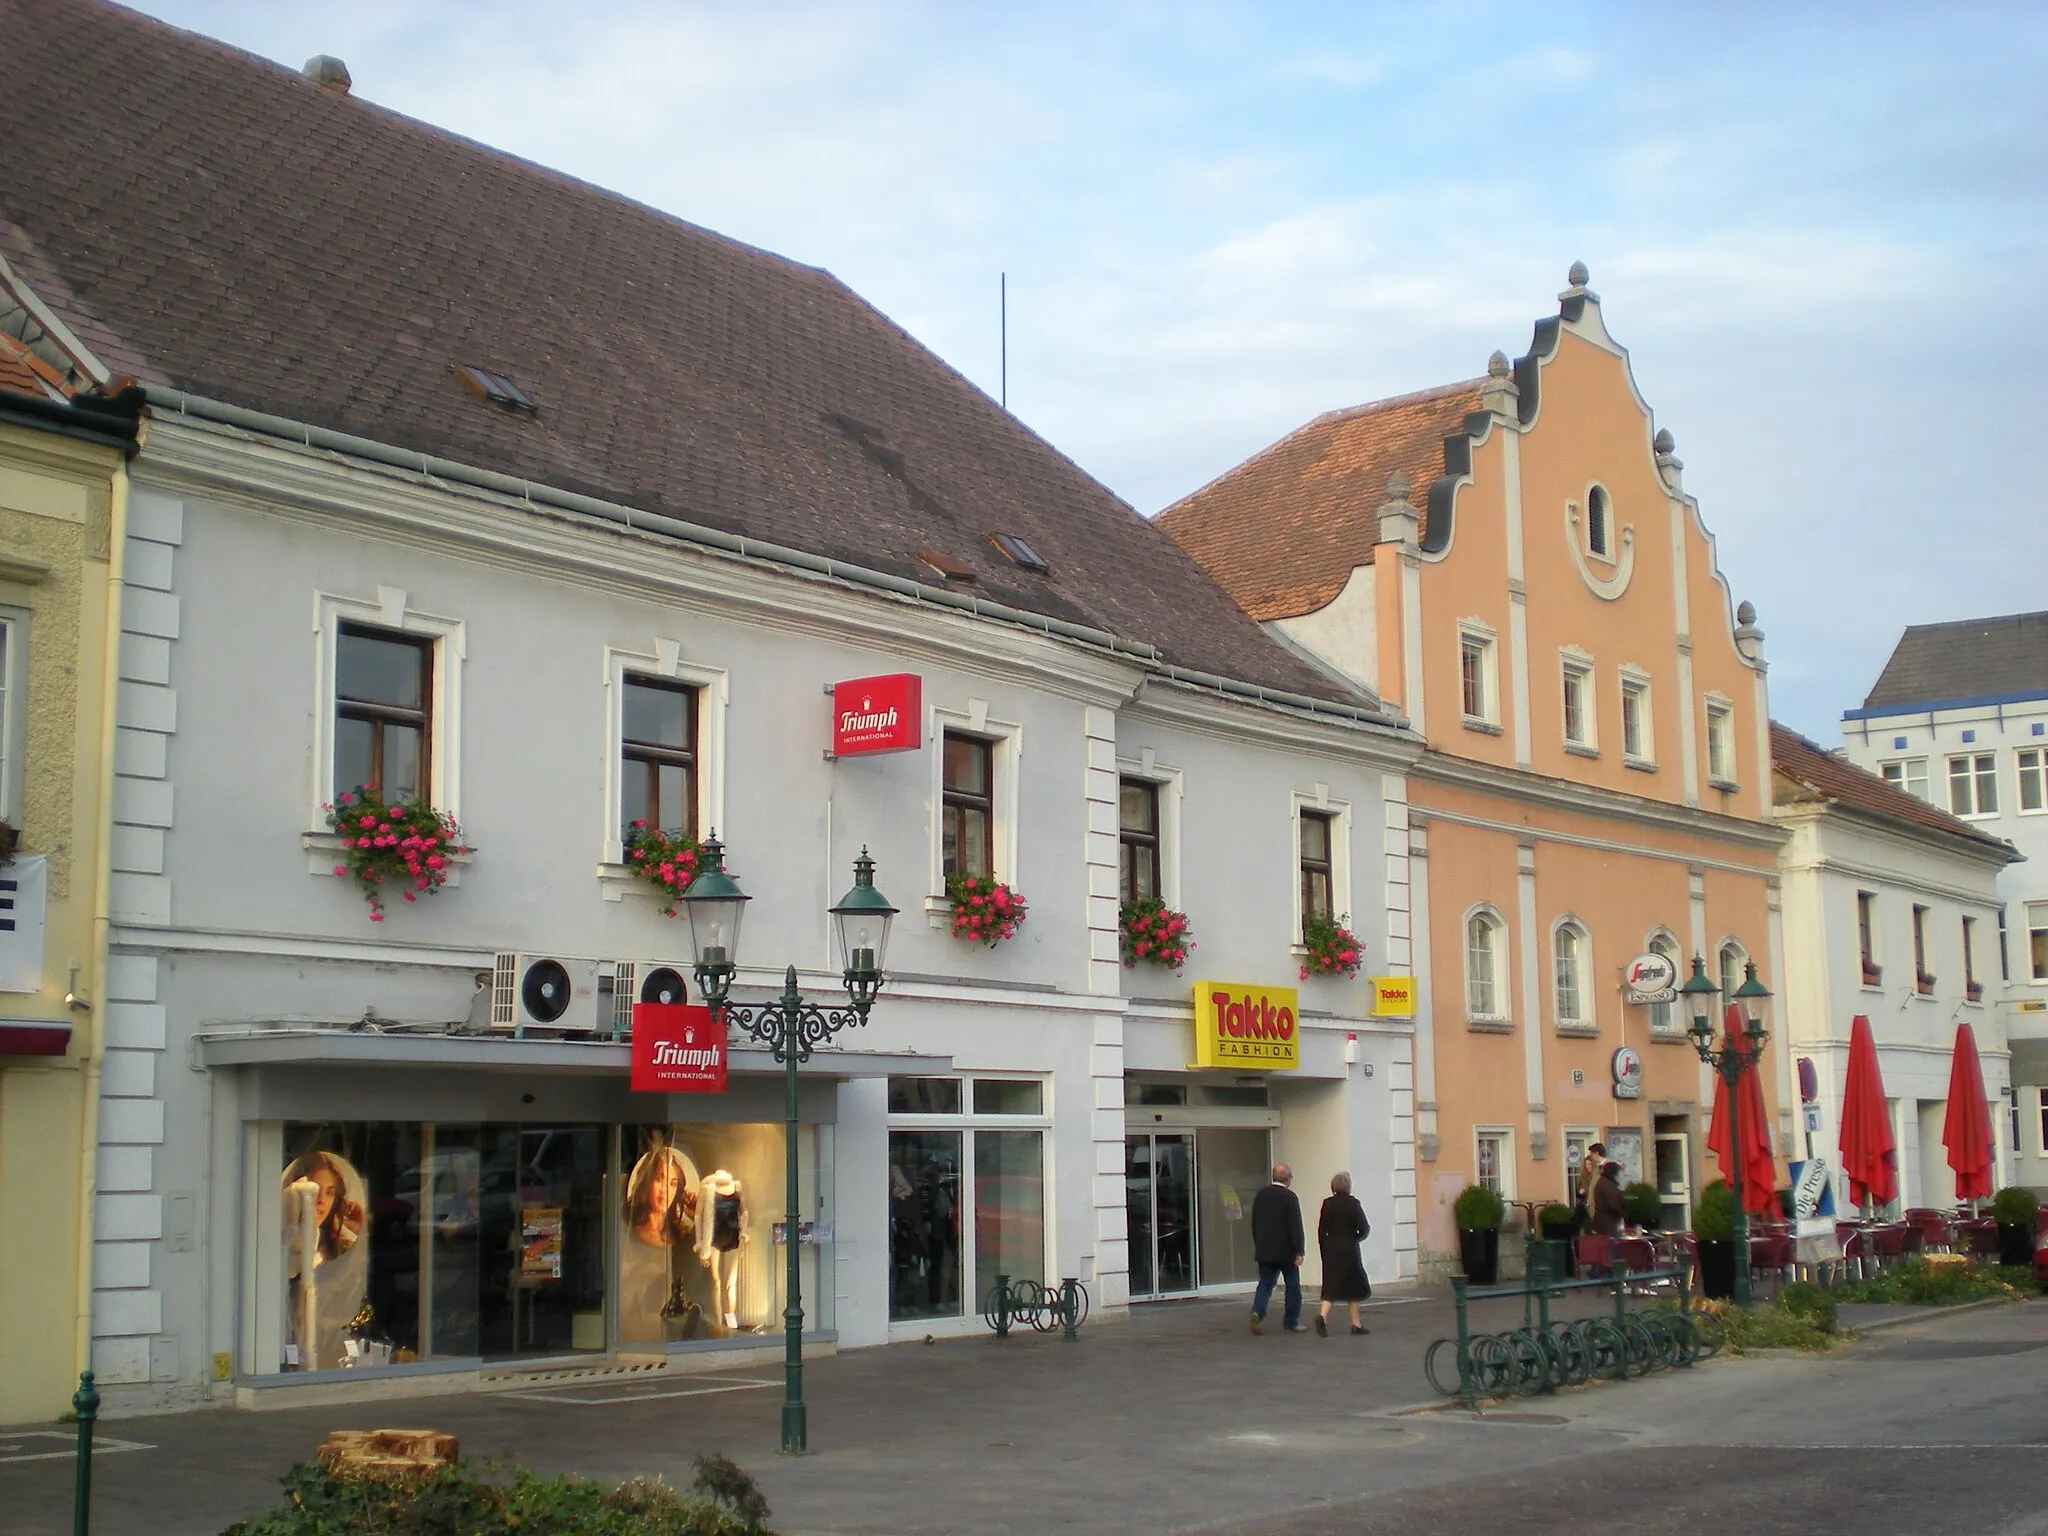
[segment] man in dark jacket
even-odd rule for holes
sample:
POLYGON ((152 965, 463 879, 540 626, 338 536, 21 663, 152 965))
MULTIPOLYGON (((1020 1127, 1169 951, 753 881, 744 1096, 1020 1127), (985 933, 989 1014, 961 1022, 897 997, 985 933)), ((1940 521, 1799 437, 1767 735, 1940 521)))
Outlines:
POLYGON ((1276 1282, 1285 1280, 1283 1324, 1287 1333, 1306 1333, 1300 1321, 1302 1297, 1298 1268, 1305 1252, 1304 1229, 1298 1198, 1291 1189, 1292 1170, 1285 1164, 1276 1164, 1272 1171, 1272 1181, 1252 1201, 1251 1232, 1259 1276, 1249 1324, 1254 1335, 1262 1332, 1265 1314, 1276 1282))
POLYGON ((1599 1178, 1592 1190, 1593 1202, 1592 1225, 1595 1235, 1609 1237, 1621 1236, 1625 1222, 1625 1205, 1618 1179, 1620 1164, 1609 1160, 1602 1167, 1599 1178))

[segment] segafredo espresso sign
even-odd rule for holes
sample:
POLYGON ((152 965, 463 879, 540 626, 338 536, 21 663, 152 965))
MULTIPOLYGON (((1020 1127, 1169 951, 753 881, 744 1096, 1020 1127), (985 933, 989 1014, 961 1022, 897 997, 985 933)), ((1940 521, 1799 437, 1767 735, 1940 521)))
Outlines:
POLYGON ((1195 1066, 1275 1070, 1299 1068, 1298 994, 1294 988, 1257 986, 1227 982, 1198 982, 1194 989, 1195 1066))
POLYGON ((916 674, 891 674, 837 683, 833 690, 832 754, 838 757, 916 750, 921 744, 921 677, 916 674))

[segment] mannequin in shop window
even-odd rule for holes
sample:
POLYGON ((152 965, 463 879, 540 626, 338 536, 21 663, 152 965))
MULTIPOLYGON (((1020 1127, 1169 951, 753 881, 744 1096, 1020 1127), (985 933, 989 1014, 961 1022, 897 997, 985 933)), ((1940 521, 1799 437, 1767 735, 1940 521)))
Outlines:
POLYGON ((701 1262, 712 1274, 715 1305, 728 1332, 738 1332, 738 1275, 743 1246, 747 1239, 748 1212, 742 1183, 729 1170, 719 1169, 705 1176, 699 1185, 695 1248, 701 1262))
POLYGON ((638 1341, 692 1337, 701 1323, 701 1309, 682 1295, 683 1281, 676 1260, 693 1231, 697 1200, 695 1170, 681 1149, 656 1140, 634 1165, 628 1180, 625 1208, 626 1229, 621 1246, 620 1316, 622 1336, 638 1341))

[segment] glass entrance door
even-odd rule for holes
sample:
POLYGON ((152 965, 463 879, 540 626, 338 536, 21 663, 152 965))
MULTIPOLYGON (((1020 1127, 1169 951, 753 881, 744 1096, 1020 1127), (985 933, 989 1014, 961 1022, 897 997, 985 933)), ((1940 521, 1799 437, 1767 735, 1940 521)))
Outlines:
POLYGON ((1658 1116, 1655 1122, 1654 1146, 1656 1181, 1662 1205, 1662 1225, 1665 1231, 1682 1231, 1690 1222, 1691 1188, 1689 1161, 1689 1141, 1686 1118, 1658 1116))
POLYGON ((1192 1293, 1195 1288, 1195 1180, 1193 1135, 1183 1134, 1136 1134, 1127 1138, 1127 1224, 1130 1252, 1131 1290, 1134 1297, 1192 1293))

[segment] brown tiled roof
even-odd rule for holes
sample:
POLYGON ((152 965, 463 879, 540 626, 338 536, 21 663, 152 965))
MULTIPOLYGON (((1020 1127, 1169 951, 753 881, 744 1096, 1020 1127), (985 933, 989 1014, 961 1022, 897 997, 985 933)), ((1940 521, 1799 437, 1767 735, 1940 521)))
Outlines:
POLYGON ((1771 722, 1771 750, 1775 781, 1775 799, 1780 803, 1820 800, 1846 805, 1879 816, 1947 834, 1993 848, 2010 850, 2010 844, 1991 836, 1837 756, 1783 724, 1771 722))
POLYGON ((1431 483, 1444 473, 1443 443, 1479 405, 1483 380, 1473 380, 1324 414, 1162 512, 1156 521, 1256 619, 1269 620, 1311 613, 1335 599, 1356 566, 1371 563, 1389 476, 1399 470, 1411 480, 1410 503, 1423 510, 1431 483))
POLYGON ((1886 710, 1970 699, 2048 696, 2048 612, 2033 612, 1908 627, 1864 702, 1865 710, 1886 710))
POLYGON ((53 370, 14 338, 0 333, 0 390, 45 399, 62 399, 69 393, 53 370))
POLYGON ((94 0, 0 0, 0 90, 8 123, 0 165, 0 251, 113 372, 923 581, 935 580, 916 552, 929 546, 970 567, 990 599, 1156 645, 1169 661, 1258 684, 1358 702, 1360 698, 1272 641, 1167 537, 828 274, 742 245, 588 185, 316 86, 296 73, 94 0), (508 377, 537 404, 533 413, 488 405, 451 375, 458 362, 508 377), (995 531, 1017 534, 1050 563, 1050 575, 1026 573, 988 543, 995 531))

